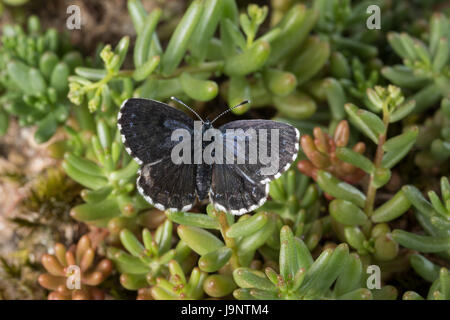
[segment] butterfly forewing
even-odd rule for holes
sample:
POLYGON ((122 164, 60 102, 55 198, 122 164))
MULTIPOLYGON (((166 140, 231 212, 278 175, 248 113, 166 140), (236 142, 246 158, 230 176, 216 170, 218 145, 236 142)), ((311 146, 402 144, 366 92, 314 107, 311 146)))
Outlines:
MULTIPOLYGON (((269 120, 239 120, 224 124, 218 129, 223 133, 225 141, 231 134, 226 133, 231 129, 237 137, 234 141, 232 148, 235 156, 239 149, 245 156, 245 164, 237 164, 240 170, 244 173, 251 179, 256 182, 265 184, 277 178, 290 167, 297 157, 299 148, 299 131, 294 127, 285 123, 269 120), (256 143, 257 151, 253 158, 257 162, 253 164, 250 158, 251 151, 249 145, 250 140, 256 143), (243 143, 239 146, 238 140, 245 141, 245 149, 241 151, 243 143), (275 151, 273 164, 270 158, 272 150, 275 151), (255 136, 251 137, 252 129, 255 136), (265 156, 270 157, 264 160, 265 156), (274 147, 276 143, 279 147, 274 147), (261 150, 264 146, 265 150, 261 150)), ((230 145, 224 141, 225 149, 229 149, 230 145)))
POLYGON ((180 128, 193 132, 193 120, 184 113, 166 104, 157 101, 145 99, 132 98, 125 101, 120 110, 118 117, 118 126, 121 133, 123 142, 128 152, 137 161, 142 164, 155 162, 164 158, 170 158, 172 149, 177 142, 171 141, 171 136, 173 131, 180 128))
POLYGON ((121 133, 123 142, 128 153, 138 162, 142 165, 137 182, 138 189, 145 199, 160 210, 170 209, 187 211, 195 201, 195 166, 191 164, 175 164, 171 158, 171 152, 177 142, 171 140, 172 132, 177 129, 184 129, 193 132, 193 120, 184 113, 170 106, 157 101, 145 99, 136 99, 132 98, 125 101, 120 110, 118 117, 118 126, 121 133))

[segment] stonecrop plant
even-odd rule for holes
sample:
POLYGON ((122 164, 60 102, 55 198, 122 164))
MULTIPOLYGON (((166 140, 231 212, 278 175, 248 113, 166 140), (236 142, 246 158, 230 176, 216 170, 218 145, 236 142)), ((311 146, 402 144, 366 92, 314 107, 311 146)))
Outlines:
POLYGON ((4 26, 1 40, 2 44, 0 54, 0 67, 1 71, 0 82, 4 92, 1 96, 2 111, 0 125, 0 132, 4 134, 8 126, 8 113, 17 117, 20 125, 38 125, 34 136, 37 143, 46 142, 67 119, 69 115, 69 101, 67 97, 68 89, 68 78, 75 68, 83 64, 83 57, 79 52, 72 50, 67 38, 58 34, 55 29, 48 29, 44 33, 41 29, 40 22, 37 17, 31 16, 27 22, 27 33, 19 26, 4 26))
MULTIPOLYGON (((1 24, 0 65, 0 188, 5 190, 0 212, 0 222, 8 220, 7 228, 26 230, 28 238, 50 220, 52 230, 67 237, 45 239, 40 242, 47 252, 28 253, 36 247, 17 243, 13 235, 0 235, 0 299, 21 296, 22 291, 38 299, 45 291, 48 299, 105 299, 174 300, 223 299, 254 300, 380 300, 411 299, 450 300, 450 161, 450 12, 435 1, 278 0, 262 1, 208 0, 176 1, 175 8, 163 1, 152 1, 149 7, 140 0, 125 0, 127 9, 115 23, 126 25, 121 34, 108 37, 94 49, 70 42, 70 32, 89 34, 87 29, 63 32, 41 26, 40 13, 31 7, 13 7, 25 14, 25 23, 1 24), (268 199, 263 205, 241 216, 219 210, 206 201, 197 203, 187 211, 161 210, 146 201, 135 186, 140 164, 130 156, 117 124, 120 107, 129 98, 155 99, 186 111, 172 102, 171 96, 181 99, 203 118, 209 119, 248 99, 217 122, 244 119, 268 119, 289 123, 300 131, 298 159, 268 186, 268 199), (367 11, 369 5, 379 7, 380 18, 367 11), (13 218, 19 207, 22 219, 13 218), (18 170, 29 162, 32 168, 18 170)), ((6 10, 22 1, 3 1, 6 10)))
POLYGON ((419 235, 402 230, 394 230, 393 235, 394 239, 400 244, 404 246, 421 252, 428 253, 430 252, 435 253, 439 256, 448 261, 450 260, 450 226, 449 222, 450 216, 450 185, 447 177, 442 177, 440 182, 441 186, 442 202, 439 198, 435 191, 429 191, 428 194, 430 201, 426 200, 417 188, 411 185, 403 186, 402 191, 409 200, 416 210, 417 219, 429 236, 419 235))
POLYGON ((272 267, 267 267, 262 271, 245 268, 239 268, 233 272, 234 279, 240 288, 234 291, 234 296, 241 300, 252 299, 265 300, 288 299, 292 300, 315 299, 369 300, 375 297, 383 299, 395 298, 396 294, 395 289, 385 287, 374 295, 369 289, 363 287, 364 274, 362 261, 357 254, 349 254, 349 248, 347 244, 341 244, 335 248, 326 248, 315 261, 310 253, 308 248, 302 240, 296 237, 288 226, 283 226, 280 232, 279 275, 272 267))
MULTIPOLYGON (((105 120, 99 119, 97 123, 96 133, 91 136, 89 144, 84 143, 85 150, 84 154, 78 155, 74 152, 69 151, 65 153, 62 165, 67 175, 85 187, 80 194, 85 203, 72 208, 71 215, 74 219, 81 221, 93 226, 107 228, 111 234, 116 236, 124 228, 129 228, 135 230, 138 225, 145 225, 146 215, 145 209, 151 207, 136 191, 135 183, 137 175, 138 165, 125 151, 116 128, 108 126, 105 120)), ((79 140, 83 139, 78 136, 79 140)))
POLYGON ((110 260, 106 259, 101 260, 96 266, 93 266, 95 255, 95 248, 92 246, 90 238, 85 234, 78 242, 75 247, 68 250, 60 243, 56 244, 54 248, 54 255, 46 254, 42 256, 42 264, 48 273, 41 274, 38 279, 40 285, 49 290, 52 290, 48 297, 49 299, 62 300, 101 300, 105 298, 105 293, 97 287, 101 283, 112 273, 113 266, 110 260), (74 282, 72 287, 67 286, 68 281, 67 278, 73 276, 74 282), (76 276, 79 275, 79 284, 76 283, 76 276))

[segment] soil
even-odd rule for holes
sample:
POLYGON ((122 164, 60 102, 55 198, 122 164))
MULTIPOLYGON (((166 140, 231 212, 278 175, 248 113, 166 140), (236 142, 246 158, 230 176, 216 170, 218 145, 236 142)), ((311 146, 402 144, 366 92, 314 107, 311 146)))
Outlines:
MULTIPOLYGON (((27 9, 41 18, 41 22, 44 28, 53 27, 60 31, 64 31, 69 33, 72 43, 86 54, 92 54, 100 43, 109 43, 116 44, 123 35, 135 36, 135 31, 131 20, 128 13, 126 0, 47 0, 45 1, 32 1, 27 7, 27 9), (70 5, 75 5, 80 8, 81 18, 81 30, 68 30, 66 24, 68 18, 67 9, 70 5)), ((186 0, 143 0, 142 2, 145 9, 149 12, 156 7, 162 8, 165 15, 161 18, 164 20, 174 15, 176 16, 183 12, 187 2, 186 0)))

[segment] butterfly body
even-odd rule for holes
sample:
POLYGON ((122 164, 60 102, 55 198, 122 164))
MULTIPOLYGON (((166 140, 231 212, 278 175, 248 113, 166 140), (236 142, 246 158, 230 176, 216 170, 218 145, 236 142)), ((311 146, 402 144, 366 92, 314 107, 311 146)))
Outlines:
MULTIPOLYGON (((196 171, 196 186, 197 196, 200 201, 207 199, 209 195, 209 191, 211 186, 212 170, 212 165, 206 164, 207 163, 197 164, 196 171)), ((202 135, 208 130, 212 128, 212 124, 208 121, 205 121, 202 126, 202 135)), ((206 147, 207 143, 206 141, 202 141, 202 151, 206 147)))
POLYGON ((270 181, 277 178, 288 169, 297 156, 299 136, 298 130, 288 124, 267 120, 240 120, 231 122, 214 129, 212 123, 208 121, 196 122, 183 112, 163 103, 153 100, 132 98, 124 102, 118 115, 118 125, 126 150, 141 166, 137 183, 138 190, 146 200, 161 210, 188 211, 197 200, 209 199, 217 209, 239 215, 254 210, 263 204, 267 198, 270 181), (188 148, 179 154, 185 157, 182 161, 174 158, 175 150, 186 138, 188 148), (272 164, 268 159, 280 166, 270 171, 272 164), (220 148, 211 148, 213 142, 224 147, 220 148), (262 142, 271 150, 265 154, 262 142), (205 155, 212 157, 215 161, 208 160, 205 155), (175 136, 176 132, 181 132, 181 136, 175 136), (251 156, 258 156, 256 162, 251 156), (205 137, 212 132, 209 139, 205 137))

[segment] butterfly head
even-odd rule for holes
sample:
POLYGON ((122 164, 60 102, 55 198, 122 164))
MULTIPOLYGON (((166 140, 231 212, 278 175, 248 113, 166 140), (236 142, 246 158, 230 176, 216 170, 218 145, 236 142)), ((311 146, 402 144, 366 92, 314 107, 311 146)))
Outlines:
POLYGON ((208 119, 206 119, 203 123, 203 131, 205 131, 213 127, 212 124, 212 122, 208 119))

